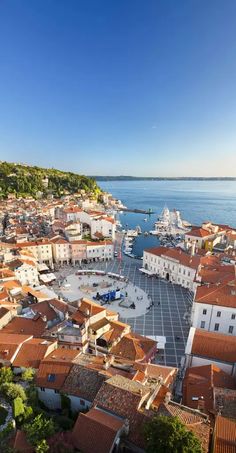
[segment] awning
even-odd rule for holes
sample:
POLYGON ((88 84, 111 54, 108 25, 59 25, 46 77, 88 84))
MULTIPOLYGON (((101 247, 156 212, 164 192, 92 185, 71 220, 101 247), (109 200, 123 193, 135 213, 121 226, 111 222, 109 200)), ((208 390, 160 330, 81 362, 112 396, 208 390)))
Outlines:
POLYGON ((164 336, 148 336, 146 337, 152 340, 157 342, 157 348, 160 349, 165 349, 166 339, 166 337, 164 336))
POLYGON ((38 267, 38 271, 40 272, 47 271, 49 270, 48 266, 44 263, 40 263, 36 266, 38 267))
POLYGON ((54 280, 56 280, 56 276, 52 273, 48 273, 50 274, 43 274, 39 276, 40 280, 44 283, 48 283, 54 280))
POLYGON ((142 268, 140 268, 139 271, 148 275, 156 275, 154 273, 146 269, 142 268))

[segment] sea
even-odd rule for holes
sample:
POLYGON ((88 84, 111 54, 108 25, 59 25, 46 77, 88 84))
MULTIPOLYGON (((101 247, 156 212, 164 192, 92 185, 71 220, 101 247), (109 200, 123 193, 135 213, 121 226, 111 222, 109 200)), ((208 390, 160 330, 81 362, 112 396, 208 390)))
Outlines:
MULTIPOLYGON (((149 215, 137 213, 131 213, 125 212, 119 215, 119 219, 124 229, 131 228, 135 228, 139 225, 143 233, 154 229, 154 224, 166 205, 170 210, 176 209, 180 211, 182 219, 187 221, 194 225, 199 225, 205 221, 211 221, 214 223, 227 224, 236 228, 236 181, 221 181, 205 180, 197 181, 189 180, 167 181, 137 180, 135 181, 99 181, 98 184, 103 190, 111 193, 115 198, 120 199, 125 206, 131 209, 153 210, 153 214, 149 215)), ((141 256, 145 248, 153 247, 159 243, 158 238, 153 236, 144 236, 143 234, 134 241, 133 253, 137 256, 141 256)))

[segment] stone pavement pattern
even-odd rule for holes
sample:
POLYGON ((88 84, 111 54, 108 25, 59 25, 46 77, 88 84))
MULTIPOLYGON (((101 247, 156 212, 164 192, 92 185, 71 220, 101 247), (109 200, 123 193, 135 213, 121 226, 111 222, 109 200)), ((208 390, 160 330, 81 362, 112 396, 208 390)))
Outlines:
MULTIPOLYGON (((144 315, 135 317, 126 317, 119 319, 130 324, 134 332, 147 336, 166 336, 166 342, 165 350, 159 352, 156 358, 156 362, 162 364, 172 366, 179 366, 181 357, 183 356, 188 335, 189 329, 189 325, 185 319, 187 313, 189 313, 191 305, 191 294, 185 289, 164 280, 153 277, 149 278, 138 270, 142 265, 142 261, 125 257, 123 257, 121 263, 116 259, 107 263, 101 262, 92 263, 88 265, 83 265, 83 268, 104 270, 108 272, 120 273, 128 278, 132 283, 146 292, 154 304, 144 315)), ((69 267, 60 270, 60 275, 67 276, 73 273, 76 269, 69 267)), ((112 311, 112 304, 110 308, 112 311)))

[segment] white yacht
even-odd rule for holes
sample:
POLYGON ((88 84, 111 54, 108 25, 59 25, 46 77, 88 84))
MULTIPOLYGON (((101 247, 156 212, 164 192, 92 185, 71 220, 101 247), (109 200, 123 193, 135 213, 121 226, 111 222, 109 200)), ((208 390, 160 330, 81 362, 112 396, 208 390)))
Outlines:
POLYGON ((180 211, 176 210, 170 211, 167 206, 165 206, 160 216, 155 224, 155 230, 151 232, 153 233, 151 234, 160 234, 160 235, 164 234, 164 235, 168 234, 173 235, 182 234, 186 233, 191 225, 191 224, 181 219, 180 211))

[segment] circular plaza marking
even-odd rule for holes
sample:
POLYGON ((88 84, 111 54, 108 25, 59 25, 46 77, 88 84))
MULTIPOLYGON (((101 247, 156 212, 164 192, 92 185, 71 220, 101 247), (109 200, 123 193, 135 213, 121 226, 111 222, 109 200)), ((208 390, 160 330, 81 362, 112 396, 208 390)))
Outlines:
POLYGON ((70 303, 75 303, 82 298, 87 298, 103 306, 109 310, 117 312, 123 318, 132 318, 146 314, 151 307, 152 302, 146 292, 137 286, 134 285, 127 277, 121 276, 118 274, 95 270, 84 270, 82 271, 78 271, 60 280, 60 284, 59 291, 63 298, 70 303))

